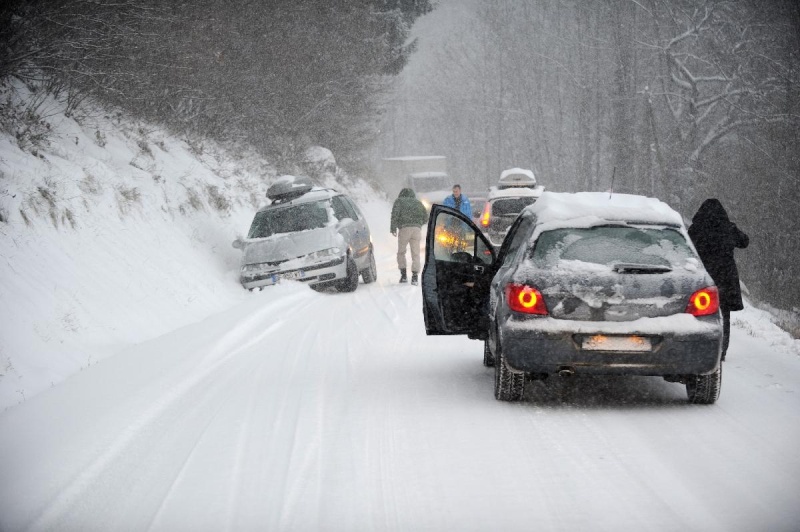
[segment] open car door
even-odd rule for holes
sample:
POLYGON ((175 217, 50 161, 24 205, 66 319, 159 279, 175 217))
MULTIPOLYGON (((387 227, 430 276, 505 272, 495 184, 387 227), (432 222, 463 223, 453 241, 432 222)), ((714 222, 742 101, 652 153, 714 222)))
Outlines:
POLYGON ((488 240, 469 218, 458 211, 435 203, 432 207, 427 229, 425 263, 422 274, 423 310, 427 335, 438 335, 466 334, 473 338, 486 338, 488 318, 489 285, 495 273, 495 252, 488 240))

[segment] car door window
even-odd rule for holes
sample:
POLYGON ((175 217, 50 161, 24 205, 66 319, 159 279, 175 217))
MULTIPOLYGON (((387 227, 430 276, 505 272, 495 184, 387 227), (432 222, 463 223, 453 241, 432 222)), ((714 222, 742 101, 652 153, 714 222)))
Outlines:
POLYGON ((356 221, 360 219, 359 211, 358 210, 349 198, 343 196, 339 198, 341 198, 347 211, 349 217, 356 221))
POLYGON ((511 228, 508 235, 504 241, 499 253, 499 261, 505 263, 510 259, 514 257, 516 253, 522 245, 528 238, 535 223, 535 216, 531 215, 522 215, 511 228))
POLYGON ((347 218, 355 219, 351 214, 348 209, 346 204, 343 200, 341 196, 336 196, 332 198, 331 203, 336 219, 339 221, 343 220, 347 218))
POLYGON ((436 219, 434 247, 434 258, 441 261, 452 262, 491 264, 493 260, 492 251, 483 238, 480 238, 470 226, 449 213, 441 213, 436 219))

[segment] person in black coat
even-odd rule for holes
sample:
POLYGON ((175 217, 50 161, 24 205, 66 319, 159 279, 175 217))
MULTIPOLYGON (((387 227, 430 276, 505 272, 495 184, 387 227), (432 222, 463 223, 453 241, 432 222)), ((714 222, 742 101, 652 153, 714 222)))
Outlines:
POLYGON ((734 258, 734 248, 747 248, 750 239, 730 220, 726 211, 718 199, 712 198, 704 201, 693 218, 688 232, 706 269, 719 289, 720 303, 723 319, 723 341, 722 360, 724 360, 729 343, 730 329, 730 312, 744 309, 740 289, 738 272, 734 258))

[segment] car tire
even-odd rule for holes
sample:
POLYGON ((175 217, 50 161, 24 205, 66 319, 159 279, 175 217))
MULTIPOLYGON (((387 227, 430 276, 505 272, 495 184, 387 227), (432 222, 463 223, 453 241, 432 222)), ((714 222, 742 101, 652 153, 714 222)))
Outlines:
POLYGON ((720 362, 718 369, 712 373, 707 375, 692 375, 687 377, 686 386, 688 398, 689 402, 693 404, 714 404, 719 397, 721 389, 722 365, 720 362))
POLYGON ((495 398, 500 401, 519 401, 523 399, 525 377, 523 373, 515 373, 510 370, 502 353, 498 346, 495 361, 495 398))
POLYGON ((484 341, 484 348, 483 365, 486 367, 495 367, 495 360, 494 356, 491 352, 489 344, 489 338, 484 341))
POLYGON ((339 292, 352 292, 357 289, 359 278, 359 274, 357 266, 352 258, 348 255, 346 270, 346 276, 337 287, 339 292))
POLYGON ((374 250, 370 249, 368 262, 369 266, 360 273, 365 284, 371 283, 377 280, 377 269, 373 251, 374 250))

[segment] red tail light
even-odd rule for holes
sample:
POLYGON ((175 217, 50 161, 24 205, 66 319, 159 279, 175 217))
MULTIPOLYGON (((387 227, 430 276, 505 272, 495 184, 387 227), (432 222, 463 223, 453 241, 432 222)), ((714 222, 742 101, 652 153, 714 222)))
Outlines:
POLYGON ((708 287, 696 291, 692 295, 687 306, 686 311, 694 316, 703 316, 715 314, 719 309, 719 296, 717 287, 708 287))
POLYGON ((513 284, 509 284, 506 288, 506 296, 510 310, 528 314, 547 315, 548 311, 543 298, 540 292, 536 288, 525 285, 513 284))
POLYGON ((491 203, 487 202, 484 207, 480 220, 481 227, 488 227, 490 222, 491 214, 491 203))

